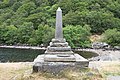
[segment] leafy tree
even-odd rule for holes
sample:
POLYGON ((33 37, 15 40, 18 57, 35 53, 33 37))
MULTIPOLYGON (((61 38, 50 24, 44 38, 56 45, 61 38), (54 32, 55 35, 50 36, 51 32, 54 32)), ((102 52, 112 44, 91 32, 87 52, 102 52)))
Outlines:
POLYGON ((102 35, 103 36, 102 41, 106 42, 111 45, 114 46, 120 46, 120 32, 116 29, 109 29, 105 31, 102 35))
POLYGON ((19 2, 15 2, 12 6, 12 10, 14 11, 18 11, 17 10, 22 4, 20 1, 19 2))
POLYGON ((49 5, 49 1, 47 0, 34 0, 36 5, 39 6, 44 6, 49 5))
POLYGON ((64 25, 85 25, 86 24, 85 19, 85 18, 88 13, 88 11, 85 12, 85 11, 80 12, 76 11, 77 12, 72 12, 70 11, 69 13, 65 15, 63 19, 64 25))
POLYGON ((0 3, 0 8, 5 8, 13 5, 16 1, 17 0, 2 0, 0 3))
POLYGON ((17 36, 19 41, 19 43, 23 44, 27 43, 31 36, 34 31, 33 23, 29 22, 30 23, 25 22, 24 24, 19 27, 18 26, 18 31, 16 32, 18 32, 17 36))
POLYGON ((36 39, 35 38, 31 38, 28 40, 28 44, 31 45, 32 45, 36 46, 38 43, 36 39))
POLYGON ((120 12, 120 5, 119 1, 113 1, 111 4, 107 5, 107 9, 111 11, 112 13, 113 11, 114 16, 120 18, 120 14, 119 16, 120 12))
POLYGON ((4 32, 4 39, 6 44, 11 45, 12 43, 12 45, 17 43, 17 28, 13 25, 9 25, 11 26, 7 26, 6 29, 7 30, 5 34, 4 32))
POLYGON ((12 10, 8 9, 5 11, 1 11, 4 13, 1 13, 0 20, 0 24, 2 25, 4 21, 5 25, 7 23, 5 23, 7 19, 12 18, 10 17, 14 14, 12 10))
POLYGON ((85 18, 85 22, 90 25, 92 29, 91 28, 91 32, 95 33, 99 33, 97 34, 101 33, 100 34, 106 30, 106 29, 115 27, 117 26, 113 26, 114 24, 115 23, 111 23, 113 19, 114 19, 113 14, 109 13, 111 12, 98 11, 100 12, 96 11, 92 11, 88 13, 85 18))
POLYGON ((42 12, 34 14, 33 14, 27 17, 26 20, 26 21, 30 21, 34 23, 33 26, 34 24, 35 29, 37 29, 37 26, 41 23, 43 25, 47 23, 47 18, 49 17, 47 13, 40 13, 42 12))
POLYGON ((17 13, 19 16, 24 16, 22 17, 27 16, 28 16, 32 10, 34 10, 36 6, 35 3, 31 2, 27 2, 29 3, 24 4, 18 8, 17 13))
POLYGON ((89 47, 90 46, 90 42, 89 38, 90 34, 90 27, 87 25, 83 26, 83 27, 79 25, 75 26, 69 25, 65 27, 64 28, 64 36, 66 39, 70 44, 70 46, 75 47, 89 47))
POLYGON ((1 25, 0 28, 0 44, 5 44, 4 34, 7 32, 6 25, 1 25))
POLYGON ((38 45, 45 44, 46 45, 50 42, 54 35, 54 29, 53 28, 48 26, 49 25, 42 26, 44 25, 39 25, 38 28, 38 30, 36 30, 32 38, 29 39, 29 43, 32 44, 36 45, 37 43, 38 45))

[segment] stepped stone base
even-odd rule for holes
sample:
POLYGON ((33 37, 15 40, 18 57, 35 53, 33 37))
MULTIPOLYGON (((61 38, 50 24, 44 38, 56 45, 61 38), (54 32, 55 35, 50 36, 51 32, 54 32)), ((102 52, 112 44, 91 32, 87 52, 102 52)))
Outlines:
POLYGON ((39 56, 34 60, 33 72, 38 72, 40 71, 45 72, 49 72, 56 73, 60 72, 60 71, 65 69, 66 68, 77 68, 84 67, 88 67, 89 63, 89 61, 78 54, 77 54, 72 51, 70 46, 68 46, 68 44, 65 39, 52 39, 52 42, 50 42, 50 46, 48 46, 46 52, 45 50, 45 54, 41 55, 37 55, 39 56))
POLYGON ((39 55, 34 61, 35 63, 33 67, 33 72, 47 72, 54 73, 58 73, 63 70, 67 68, 75 68, 88 67, 89 63, 90 62, 78 54, 74 54, 74 58, 73 56, 71 57, 72 56, 68 57, 69 56, 65 57, 61 56, 63 57, 60 56, 60 57, 56 55, 39 55))

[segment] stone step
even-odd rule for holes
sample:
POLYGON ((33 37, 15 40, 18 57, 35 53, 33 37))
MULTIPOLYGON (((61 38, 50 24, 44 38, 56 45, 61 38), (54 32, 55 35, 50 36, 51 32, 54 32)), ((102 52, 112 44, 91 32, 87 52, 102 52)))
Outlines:
POLYGON ((68 47, 68 43, 67 42, 63 43, 58 42, 60 43, 57 42, 57 43, 50 42, 50 46, 53 47, 68 47))
POLYGON ((62 38, 58 39, 53 38, 55 39, 52 39, 52 42, 55 43, 57 42, 64 43, 66 42, 66 39, 62 38))
POLYGON ((68 51, 71 51, 71 47, 70 46, 66 47, 52 47, 48 46, 47 49, 47 51, 58 52, 56 51, 61 52, 59 51, 63 52, 66 51, 64 52, 68 51))
POLYGON ((74 55, 65 56, 67 55, 63 56, 64 55, 60 56, 59 54, 59 57, 56 53, 56 55, 51 55, 47 54, 46 56, 45 54, 44 61, 49 62, 62 62, 60 61, 65 62, 75 62, 76 60, 74 55))
POLYGON ((50 54, 73 54, 73 51, 69 51, 63 52, 55 52, 49 51, 45 51, 45 53, 50 54))

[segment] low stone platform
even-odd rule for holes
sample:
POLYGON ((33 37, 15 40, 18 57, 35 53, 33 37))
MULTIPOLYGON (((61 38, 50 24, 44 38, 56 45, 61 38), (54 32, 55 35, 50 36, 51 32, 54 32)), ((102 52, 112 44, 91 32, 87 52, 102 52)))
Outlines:
POLYGON ((68 57, 62 57, 64 56, 60 57, 57 57, 57 55, 48 55, 46 57, 46 54, 42 55, 39 55, 34 61, 35 65, 34 63, 33 70, 33 72, 47 72, 54 73, 58 73, 63 70, 67 68, 77 68, 88 67, 89 63, 89 61, 78 54, 74 54, 74 58, 72 55, 72 58, 70 57, 66 58, 68 57), (45 58, 47 59, 49 60, 45 60, 45 58), (63 59, 58 59, 61 58, 63 59), (49 56, 49 58, 47 57, 49 56), (67 58, 71 58, 69 59, 67 58))
POLYGON ((74 53, 71 49, 71 48, 68 44, 64 38, 62 39, 52 39, 52 42, 50 42, 50 46, 48 46, 46 52, 45 50, 45 54, 41 55, 37 55, 39 56, 34 60, 33 71, 34 72, 47 72, 54 73, 58 73, 63 70, 67 68, 81 68, 88 67, 89 63, 89 61, 78 54, 74 53))

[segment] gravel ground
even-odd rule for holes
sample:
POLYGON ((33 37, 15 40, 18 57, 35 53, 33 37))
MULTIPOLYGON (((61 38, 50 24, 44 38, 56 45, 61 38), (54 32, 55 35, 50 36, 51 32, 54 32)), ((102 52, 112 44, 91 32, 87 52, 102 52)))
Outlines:
POLYGON ((120 51, 112 51, 108 50, 106 51, 100 50, 95 51, 99 54, 99 56, 88 59, 91 61, 120 61, 120 51))

